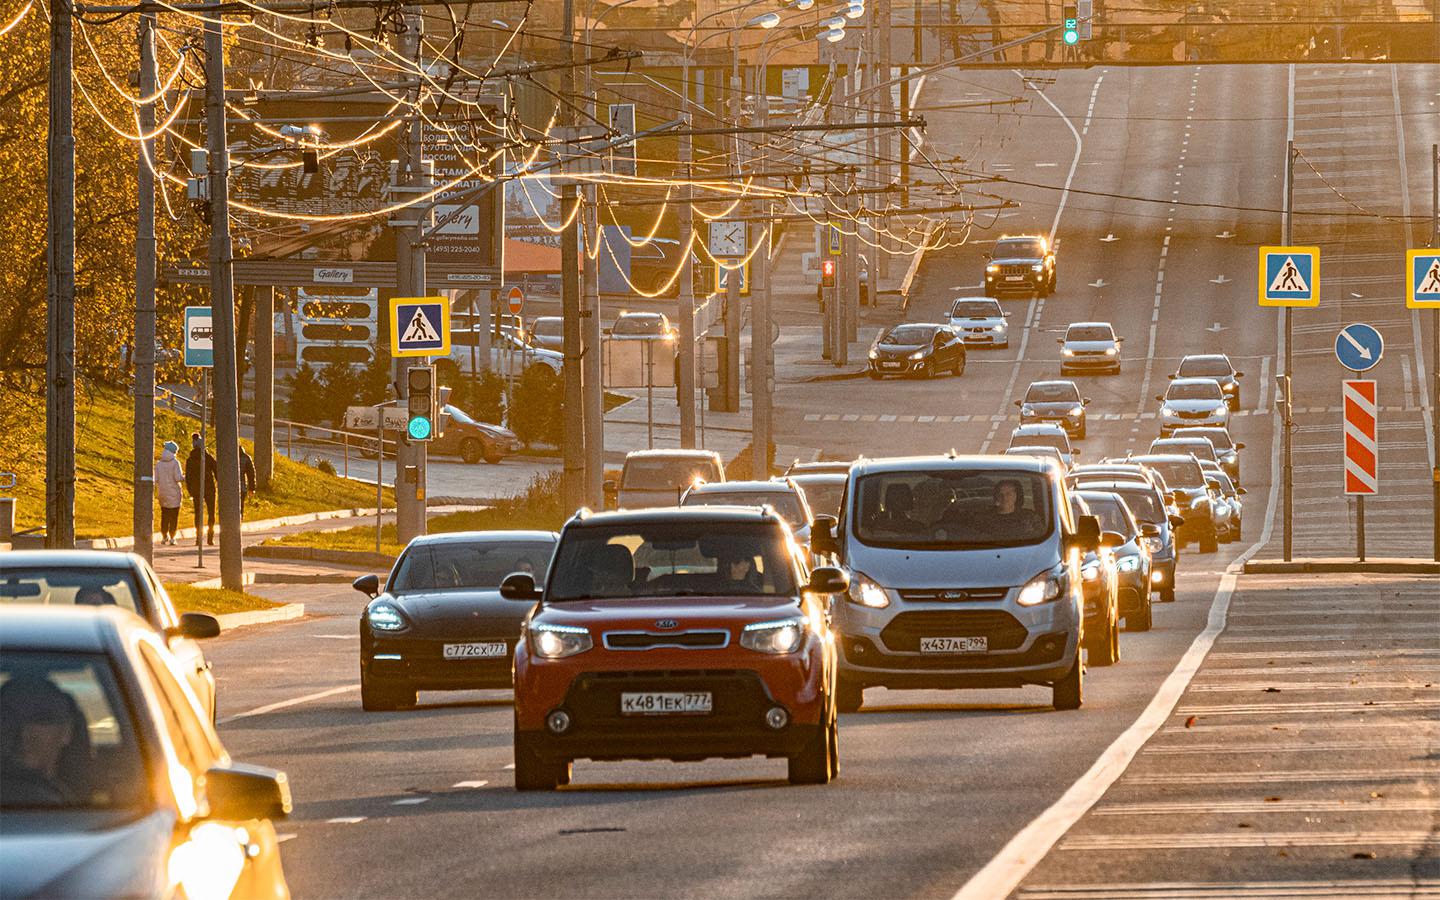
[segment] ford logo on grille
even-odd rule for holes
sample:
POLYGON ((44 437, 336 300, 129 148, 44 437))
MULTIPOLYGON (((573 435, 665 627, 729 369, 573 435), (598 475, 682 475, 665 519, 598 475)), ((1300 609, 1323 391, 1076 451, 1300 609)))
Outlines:
POLYGON ((941 598, 945 600, 953 600, 955 601, 968 599, 968 592, 961 590, 953 590, 949 591, 945 591, 941 593, 941 598))
POLYGON ((678 621, 671 619, 663 619, 655 621, 655 627, 661 629, 672 629, 678 627, 678 621))

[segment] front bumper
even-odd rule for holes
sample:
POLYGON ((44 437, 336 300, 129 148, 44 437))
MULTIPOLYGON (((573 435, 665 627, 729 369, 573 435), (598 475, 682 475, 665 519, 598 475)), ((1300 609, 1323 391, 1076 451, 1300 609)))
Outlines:
POLYGON ((929 360, 929 356, 920 360, 911 360, 907 358, 897 359, 890 359, 882 358, 869 360, 869 369, 882 375, 909 375, 921 372, 929 360))
POLYGON ((845 682, 865 687, 920 688, 1010 687, 1028 684, 1048 684, 1067 673, 1075 660, 1082 626, 1081 598, 1068 596, 1048 604, 1026 608, 1008 602, 900 602, 885 609, 876 610, 845 602, 836 609, 841 651, 840 676, 845 682), (981 653, 929 654, 919 652, 920 637, 986 637, 989 649, 981 653))
POLYGON ((1160 430, 1162 434, 1167 434, 1180 427, 1200 426, 1205 427, 1228 427, 1229 421, 1227 417, 1210 414, 1205 416, 1197 417, 1170 417, 1160 416, 1159 421, 1160 430))
POLYGON ((1049 277, 1045 271, 1037 272, 1029 271, 1019 275, 1007 274, 1000 272, 987 272, 985 274, 985 285, 992 293, 1011 292, 1034 293, 1039 291, 1048 283, 1049 277))
POLYGON ((367 678, 374 682, 407 686, 419 690, 452 690, 507 689, 512 688, 512 659, 517 638, 513 637, 485 636, 448 637, 444 639, 413 637, 374 636, 362 643, 361 661, 367 678), (506 643, 506 652, 501 656, 482 659, 446 659, 443 655, 443 645, 457 643, 497 643, 502 641, 506 643))
POLYGON ((973 331, 962 328, 957 328, 960 332, 963 342, 967 345, 992 346, 1004 344, 1008 344, 1008 330, 994 331, 988 329, 984 331, 973 331))
POLYGON ((1071 435, 1077 434, 1085 424, 1085 419, 1084 415, 1079 416, 1061 415, 1028 414, 1022 413, 1021 418, 1021 424, 1056 424, 1063 428, 1071 435))
POLYGON ((1119 355, 1112 356, 1098 355, 1078 355, 1072 356, 1061 356, 1061 371, 1078 370, 1110 370, 1118 368, 1121 362, 1119 355))

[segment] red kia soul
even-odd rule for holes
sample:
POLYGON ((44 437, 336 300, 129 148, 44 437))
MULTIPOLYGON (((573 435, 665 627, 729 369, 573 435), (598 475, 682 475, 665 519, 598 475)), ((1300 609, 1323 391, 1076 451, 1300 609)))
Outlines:
POLYGON ((517 790, 549 790, 569 782, 573 760, 742 758, 757 755, 786 758, 791 783, 827 784, 838 772, 836 684, 837 652, 827 616, 827 595, 845 592, 849 579, 836 567, 806 571, 803 554, 780 516, 768 508, 713 506, 577 514, 564 527, 542 591, 528 573, 510 574, 501 585, 502 597, 537 604, 525 623, 514 658, 515 780, 517 790))

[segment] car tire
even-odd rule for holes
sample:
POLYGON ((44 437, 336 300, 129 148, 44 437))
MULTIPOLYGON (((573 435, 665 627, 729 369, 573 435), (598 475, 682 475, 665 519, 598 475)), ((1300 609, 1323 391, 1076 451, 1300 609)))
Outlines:
POLYGON ((368 712, 391 711, 413 708, 418 700, 416 690, 390 686, 377 685, 373 679, 366 676, 362 667, 361 680, 361 691, 362 709, 368 712))
POLYGON ((554 762, 542 759, 534 750, 531 739, 524 735, 516 733, 514 740, 514 783, 516 791, 552 791, 558 787, 569 783, 572 765, 569 761, 554 762))
POLYGON ((1171 603, 1175 602, 1175 592, 1173 587, 1168 587, 1160 590, 1160 600, 1164 603, 1171 603))
POLYGON ((1153 626, 1153 609, 1151 599, 1148 594, 1141 600, 1141 608, 1135 613, 1126 617, 1125 625, 1127 631, 1136 632, 1148 632, 1153 626))
POLYGON ((859 711, 863 705, 863 687, 842 680, 837 683, 836 706, 841 713, 853 713, 859 711))
POLYGON ((984 290, 984 296, 992 298, 996 297, 996 292, 993 286, 987 284, 984 290))
POLYGON ((467 464, 477 464, 483 456, 483 448, 479 439, 473 438, 465 438, 460 445, 460 455, 463 461, 467 464))
POLYGON ((1202 536, 1199 542, 1199 552, 1203 554, 1212 554, 1218 552, 1218 540, 1216 532, 1212 531, 1207 534, 1202 536))
POLYGON ((952 374, 957 377, 963 376, 968 361, 963 357, 958 359, 952 369, 952 374))
POLYGON ((869 369, 867 375, 873 380, 879 380, 882 378, 882 374, 878 371, 874 369, 869 369))
POLYGON ((934 378, 936 374, 934 366, 933 360, 926 360, 924 366, 919 373, 921 378, 925 380, 929 380, 934 378))
POLYGON ((1239 541, 1242 539, 1243 529, 1243 523, 1237 521, 1233 527, 1232 536, 1232 541, 1239 541))
POLYGON ((811 784, 828 784, 832 778, 832 742, 837 732, 831 722, 828 721, 813 727, 813 733, 800 752, 788 758, 788 780, 793 785, 811 784))
POLYGON ((1077 440, 1084 440, 1087 435, 1087 426, 1083 421, 1075 435, 1077 440))
POLYGON ((1083 703, 1083 667, 1079 652, 1077 652, 1072 668, 1052 685, 1052 705, 1057 710, 1072 710, 1079 709, 1083 703))
POLYGON ((1098 667, 1107 667, 1119 661, 1118 650, 1118 635, 1119 625, 1118 618, 1107 617, 1105 627, 1101 630, 1086 644, 1088 664, 1098 667))

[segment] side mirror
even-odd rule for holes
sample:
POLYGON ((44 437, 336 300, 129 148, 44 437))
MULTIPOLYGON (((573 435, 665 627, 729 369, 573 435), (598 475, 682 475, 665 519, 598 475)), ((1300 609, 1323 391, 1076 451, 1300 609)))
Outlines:
POLYGON ((380 592, 378 575, 373 574, 368 574, 356 578, 352 583, 352 587, 356 590, 374 599, 380 592))
POLYGON ((1155 399, 1158 401, 1164 401, 1164 396, 1162 395, 1155 395, 1155 399))
POLYGON ((1243 450, 1246 446, 1244 442, 1235 442, 1233 446, 1237 450, 1243 450))
POLYGON ((1023 407, 1023 400, 1016 400, 1012 403, 1018 408, 1023 407))
POLYGON ((1057 338, 1056 342, 1063 345, 1065 343, 1065 339, 1063 338, 1057 338))
POLYGON ((1174 380, 1178 377, 1177 374, 1172 373, 1166 376, 1168 380, 1174 380))
POLYGON ((1214 478, 1207 478, 1206 481, 1207 488, 1215 490, 1219 490, 1221 487, 1219 480, 1214 478))
POLYGON ((1184 525, 1184 518, 1178 515, 1169 515, 1168 518, 1169 525, 1173 528, 1178 528, 1184 525))
POLYGON ((174 630, 178 635, 194 639, 206 639, 218 636, 221 632, 221 627, 217 618, 210 614, 193 612, 187 612, 180 615, 178 628, 174 630))
POLYGON ((1241 372, 1237 371, 1238 372, 1235 372, 1233 377, 1238 378, 1244 377, 1245 372, 1241 372))
POLYGON ((1002 311, 1002 317, 1006 318, 1010 318, 1013 314, 1009 311, 1002 311))
POLYGON ((1092 402, 1090 398, 1087 397, 1082 399, 1082 405, 1087 406, 1092 402))
POLYGON ((1097 552, 1101 545, 1102 532, 1098 517, 1091 515, 1083 515, 1078 517, 1074 541, 1075 545, 1081 550, 1087 552, 1097 552))
POLYGON ((834 554, 839 552, 838 542, 836 532, 838 521, 834 516, 821 514, 814 517, 810 538, 810 544, 813 552, 824 554, 834 554))
POLYGON ((1179 503, 1187 502, 1188 498, 1188 494, 1183 489, 1177 489, 1171 492, 1171 497, 1172 501, 1179 503))
POLYGON ((1116 532, 1107 531, 1102 533, 1100 541, 1101 546, 1108 549, 1113 549, 1122 546, 1127 543, 1127 539, 1121 534, 1116 532))
POLYGON ((806 587, 807 592, 822 594, 838 594, 847 591, 849 586, 849 579, 847 574, 841 569, 831 566, 820 566, 811 571, 809 582, 806 587))
POLYGON ((1248 489, 1241 487, 1236 487, 1235 491, 1237 495, 1244 495, 1248 493, 1248 489))
POLYGON ((238 822, 256 819, 284 819, 292 810, 292 800, 287 776, 282 772, 268 768, 237 763, 213 767, 204 774, 203 784, 211 818, 238 822))
POLYGON ((534 576, 530 573, 522 572, 515 572, 505 577, 500 586, 500 594, 502 598, 510 600, 527 601, 534 601, 540 599, 540 593, 537 589, 534 576))
POLYGON ((1072 448, 1069 454, 1073 457, 1077 457, 1081 455, 1081 450, 1077 448, 1072 448))
POLYGON ((1122 337, 1117 337, 1116 336, 1115 341, 1117 344, 1124 343, 1126 339, 1122 337))
POLYGON ((1141 535, 1147 537, 1156 537, 1160 535, 1161 530, 1158 524, 1149 522, 1141 523, 1140 530, 1141 535))

